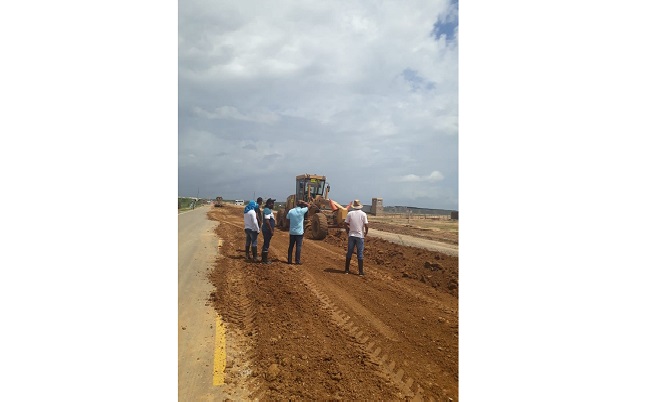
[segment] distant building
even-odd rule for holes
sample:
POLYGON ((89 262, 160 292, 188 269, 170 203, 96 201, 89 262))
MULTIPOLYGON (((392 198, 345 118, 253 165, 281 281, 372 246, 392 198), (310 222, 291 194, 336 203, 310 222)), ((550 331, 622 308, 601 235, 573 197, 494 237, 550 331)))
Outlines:
POLYGON ((244 200, 235 200, 235 205, 238 205, 243 206, 244 204, 244 200))
POLYGON ((372 205, 370 211, 370 213, 377 216, 378 215, 383 215, 383 198, 372 198, 372 205))

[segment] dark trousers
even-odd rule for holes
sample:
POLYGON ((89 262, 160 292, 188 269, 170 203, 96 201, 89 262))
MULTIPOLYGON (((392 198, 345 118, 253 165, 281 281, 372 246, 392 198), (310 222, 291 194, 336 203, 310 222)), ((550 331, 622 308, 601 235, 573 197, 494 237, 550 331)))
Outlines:
POLYGON ((294 244, 296 248, 295 255, 295 262, 297 263, 301 261, 300 258, 303 239, 303 235, 290 235, 290 239, 288 251, 288 255, 287 259, 290 264, 292 260, 292 256, 294 244))
POLYGON ((262 252, 268 252, 270 246, 270 242, 273 235, 270 231, 266 230, 262 230, 262 232, 264 240, 262 250, 262 252))

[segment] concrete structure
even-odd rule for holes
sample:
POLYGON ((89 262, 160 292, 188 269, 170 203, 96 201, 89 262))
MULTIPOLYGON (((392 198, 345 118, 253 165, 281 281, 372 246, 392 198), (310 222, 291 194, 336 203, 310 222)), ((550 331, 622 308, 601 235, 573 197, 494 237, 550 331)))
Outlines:
POLYGON ((372 204, 371 208, 370 213, 374 215, 383 215, 383 198, 372 198, 372 204))

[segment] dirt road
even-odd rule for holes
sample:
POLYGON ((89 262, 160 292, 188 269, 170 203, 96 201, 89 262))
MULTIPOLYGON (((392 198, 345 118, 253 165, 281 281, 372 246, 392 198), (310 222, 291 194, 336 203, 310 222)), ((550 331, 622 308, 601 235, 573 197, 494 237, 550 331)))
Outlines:
MULTIPOLYGON (((217 259, 208 265, 205 278, 213 285, 209 298, 216 315, 222 319, 225 330, 225 364, 223 385, 212 386, 212 394, 205 393, 202 400, 215 400, 215 391, 232 399, 260 400, 333 399, 358 400, 413 400, 458 401, 458 258, 434 251, 395 244, 370 235, 366 242, 364 277, 356 276, 356 262, 353 258, 350 276, 343 273, 347 243, 344 233, 335 233, 320 242, 305 236, 301 266, 285 264, 289 233, 277 231, 271 244, 269 265, 251 263, 244 259, 243 213, 240 206, 209 209, 208 216, 218 222, 211 245, 221 244, 217 259)), ((179 327, 179 349, 182 331, 179 327)))
POLYGON ((368 238, 378 237, 397 244, 429 250, 436 251, 452 256, 458 257, 458 245, 451 245, 440 241, 430 240, 404 234, 393 233, 385 231, 374 230, 370 227, 368 234, 368 238))

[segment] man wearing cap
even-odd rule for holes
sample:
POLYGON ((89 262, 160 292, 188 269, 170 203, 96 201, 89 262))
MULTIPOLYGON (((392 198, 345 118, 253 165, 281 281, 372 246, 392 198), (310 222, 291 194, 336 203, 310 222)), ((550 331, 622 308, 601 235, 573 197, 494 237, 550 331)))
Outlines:
POLYGON ((289 211, 286 217, 289 222, 289 231, 290 239, 287 260, 288 264, 292 264, 292 257, 294 244, 296 248, 295 255, 295 265, 301 265, 302 263, 300 258, 304 232, 303 224, 305 215, 308 211, 309 204, 305 201, 299 200, 296 206, 289 211))
POLYGON ((264 210, 263 211, 263 219, 262 232, 264 240, 262 251, 262 263, 267 264, 271 264, 268 260, 268 253, 271 239, 274 233, 275 221, 273 211, 275 199, 269 198, 266 201, 264 210))
POLYGON ((359 200, 355 198, 345 219, 345 227, 348 234, 348 247, 346 257, 345 274, 349 274, 350 264, 354 248, 356 248, 359 275, 364 277, 363 264, 364 238, 368 232, 368 221, 366 213, 362 211, 363 206, 359 200))

